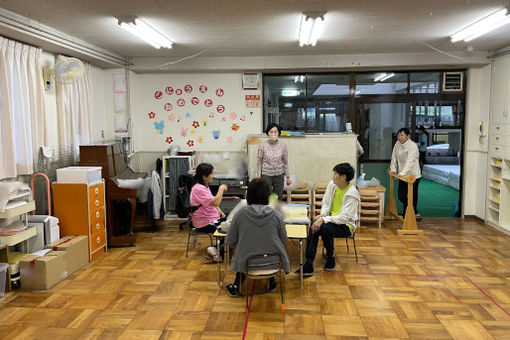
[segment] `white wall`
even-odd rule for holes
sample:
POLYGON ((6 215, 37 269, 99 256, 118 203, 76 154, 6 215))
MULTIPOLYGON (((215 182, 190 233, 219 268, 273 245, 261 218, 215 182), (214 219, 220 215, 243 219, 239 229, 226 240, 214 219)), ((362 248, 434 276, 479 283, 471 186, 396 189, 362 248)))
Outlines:
POLYGON ((243 91, 241 81, 242 73, 202 73, 198 74, 188 73, 185 74, 139 74, 132 77, 130 98, 134 145, 134 151, 164 151, 173 145, 178 145, 183 150, 210 151, 243 151, 247 135, 262 132, 262 108, 245 108, 245 94, 261 94, 260 90, 243 91), (165 94, 165 88, 170 86, 174 89, 174 94, 165 94), (185 93, 184 88, 188 83, 193 88, 190 93, 185 93), (223 114, 217 111, 217 105, 222 105, 226 108, 223 114), (199 91, 200 84, 207 86, 207 92, 203 93, 199 91), (213 103, 209 108, 204 105, 206 99, 211 99, 213 103), (200 102, 196 105, 191 104, 192 97, 197 97, 200 102), (169 103, 173 106, 169 112, 164 109, 165 103, 169 103), (221 97, 216 95, 216 89, 222 89, 224 93, 221 97), (178 106, 178 99, 182 99, 186 102, 183 107, 178 106), (156 100, 155 95, 158 90, 162 92, 161 98, 156 100), (164 128, 158 130, 154 123, 161 124, 163 121, 164 128), (220 133, 218 139, 212 135, 215 131, 220 133), (149 118, 150 111, 155 113, 154 119, 149 118), (178 88, 183 92, 180 96, 175 93, 178 88), (169 136, 173 139, 172 143, 165 142, 169 136), (186 145, 187 141, 193 141, 193 146, 186 145))
POLYGON ((466 101, 464 159, 463 190, 463 211, 464 215, 474 215, 485 220, 485 201, 487 181, 487 166, 488 136, 484 137, 479 137, 478 133, 479 121, 489 122, 490 102, 491 92, 491 64, 480 68, 472 68, 468 70, 466 101))

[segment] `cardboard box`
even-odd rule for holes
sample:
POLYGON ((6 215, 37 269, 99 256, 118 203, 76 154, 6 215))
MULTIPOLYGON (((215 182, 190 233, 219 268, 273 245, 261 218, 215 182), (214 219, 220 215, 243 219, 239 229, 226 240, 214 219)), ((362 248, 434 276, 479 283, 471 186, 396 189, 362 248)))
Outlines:
POLYGON ((51 288, 54 285, 67 277, 67 261, 66 252, 58 251, 49 251, 46 255, 42 256, 31 254, 20 260, 21 282, 22 288, 28 290, 42 290, 51 288))
POLYGON ((65 251, 67 254, 67 270, 69 275, 80 268, 86 266, 89 262, 88 236, 81 235, 79 236, 66 236, 55 242, 49 244, 44 247, 47 249, 51 249, 55 251, 65 251))

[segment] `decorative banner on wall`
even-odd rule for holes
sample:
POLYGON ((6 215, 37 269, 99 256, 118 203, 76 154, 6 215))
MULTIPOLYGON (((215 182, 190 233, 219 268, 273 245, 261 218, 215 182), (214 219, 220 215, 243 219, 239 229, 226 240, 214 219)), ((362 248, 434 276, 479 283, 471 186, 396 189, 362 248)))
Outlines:
POLYGON ((258 95, 245 95, 245 107, 248 108, 260 108, 260 95, 256 94, 258 95))

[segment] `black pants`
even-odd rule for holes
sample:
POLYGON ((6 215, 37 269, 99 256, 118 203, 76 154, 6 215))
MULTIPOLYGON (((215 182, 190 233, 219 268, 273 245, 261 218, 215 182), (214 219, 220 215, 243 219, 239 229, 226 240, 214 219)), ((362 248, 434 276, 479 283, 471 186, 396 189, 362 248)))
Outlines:
POLYGON ((270 187, 271 191, 278 195, 278 200, 281 201, 283 200, 283 196, 284 180, 285 174, 280 174, 282 175, 272 176, 262 175, 261 178, 267 181, 270 187))
POLYGON ((350 237, 351 233, 349 228, 347 225, 343 224, 340 225, 332 223, 323 223, 318 231, 312 234, 312 229, 310 229, 307 239, 305 256, 307 265, 313 265, 314 260, 316 256, 318 241, 321 235, 323 242, 326 252, 327 257, 334 257, 334 237, 343 238, 350 237))
MULTIPOLYGON (((222 222, 226 220, 226 218, 221 218, 201 228, 196 228, 196 230, 200 232, 213 234, 222 222)), ((224 250, 223 239, 224 238, 220 239, 220 255, 223 256, 224 254, 224 250)))
MULTIPOLYGON (((407 209, 408 197, 408 183, 401 180, 399 180, 398 193, 398 197, 401 202, 402 202, 403 206, 403 211, 402 215, 406 216, 405 215, 407 209)), ((418 200, 418 189, 421 178, 417 178, 414 183, 413 186, 413 205, 415 213, 416 215, 418 212, 417 208, 418 200)))

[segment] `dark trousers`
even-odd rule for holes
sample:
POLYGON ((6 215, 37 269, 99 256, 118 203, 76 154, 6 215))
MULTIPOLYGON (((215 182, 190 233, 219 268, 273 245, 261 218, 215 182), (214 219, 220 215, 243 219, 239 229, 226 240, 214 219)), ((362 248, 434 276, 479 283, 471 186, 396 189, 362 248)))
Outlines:
POLYGON ((305 257, 306 257, 306 263, 312 266, 316 255, 319 236, 321 236, 323 241, 324 246, 326 249, 326 253, 327 257, 334 257, 334 237, 343 238, 350 237, 351 233, 349 228, 347 225, 343 224, 340 225, 332 223, 323 223, 319 230, 313 234, 311 228, 307 237, 305 257))
MULTIPOLYGON (((200 232, 213 234, 222 222, 226 220, 226 218, 219 218, 221 219, 217 220, 212 223, 205 226, 201 228, 196 228, 196 230, 200 232)), ((223 239, 224 238, 220 239, 220 255, 223 256, 224 254, 224 250, 223 239)))
POLYGON ((267 181, 270 187, 271 191, 278 195, 278 200, 281 201, 283 200, 284 175, 284 174, 283 174, 276 176, 272 176, 262 175, 261 178, 267 181))
MULTIPOLYGON (((408 195, 408 183, 405 182, 401 180, 399 180, 398 191, 398 197, 401 202, 402 202, 403 206, 403 214, 405 217, 406 209, 407 211, 408 195)), ((414 183, 413 186, 413 205, 415 213, 416 215, 418 212, 417 208, 418 200, 418 189, 421 178, 417 178, 414 183)))

